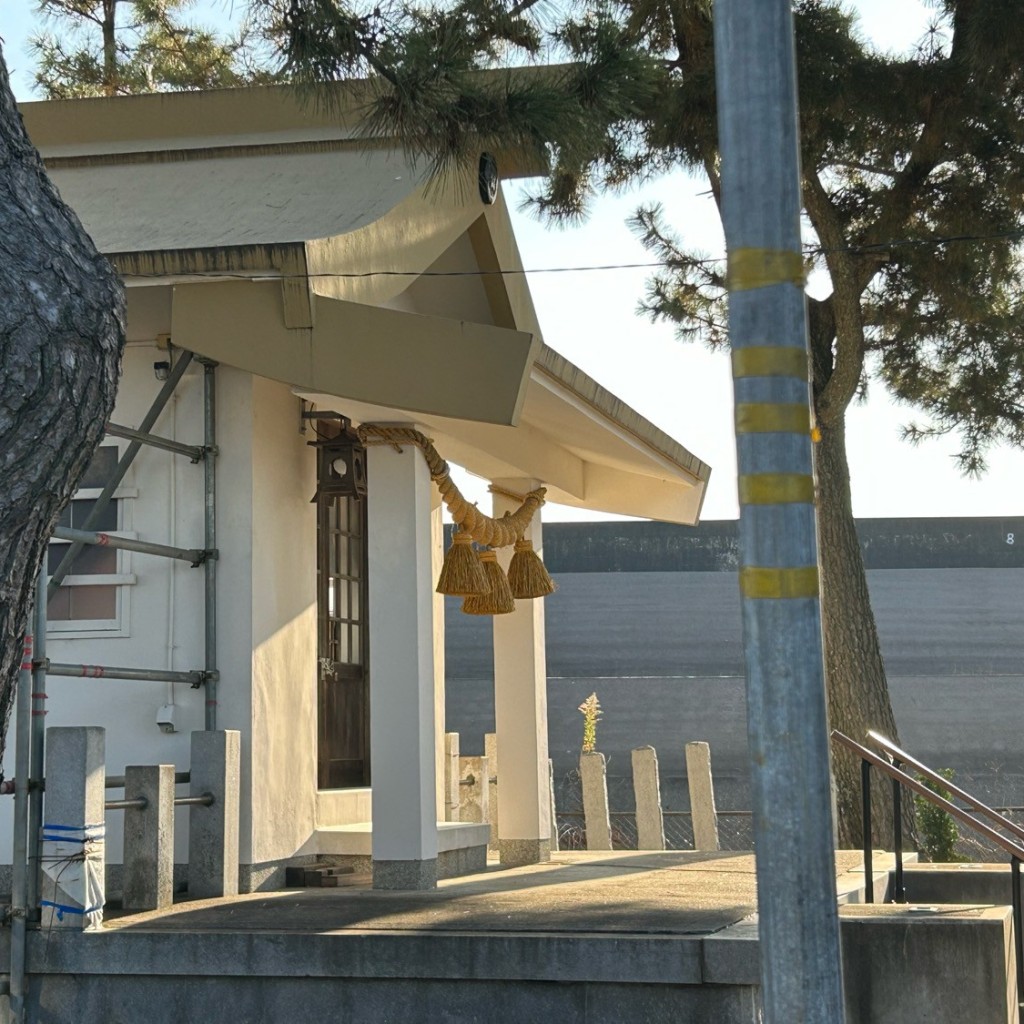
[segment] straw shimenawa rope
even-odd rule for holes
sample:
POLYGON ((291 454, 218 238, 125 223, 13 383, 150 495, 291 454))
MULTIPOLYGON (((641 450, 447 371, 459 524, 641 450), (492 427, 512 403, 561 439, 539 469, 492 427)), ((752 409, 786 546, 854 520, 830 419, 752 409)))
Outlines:
POLYGON ((404 443, 414 445, 422 451, 432 479, 437 486, 454 522, 480 544, 493 548, 511 546, 524 534, 537 510, 545 503, 546 488, 540 487, 526 494, 519 509, 496 519, 486 515, 464 498, 451 478, 448 464, 439 454, 426 436, 412 428, 389 426, 369 423, 361 425, 356 433, 364 446, 389 444, 399 451, 404 443))

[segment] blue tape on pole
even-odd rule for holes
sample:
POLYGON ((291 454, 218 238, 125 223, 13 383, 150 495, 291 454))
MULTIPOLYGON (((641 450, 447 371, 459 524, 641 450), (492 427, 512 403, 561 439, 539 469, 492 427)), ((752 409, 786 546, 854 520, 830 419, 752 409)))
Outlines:
POLYGON ((83 915, 95 912, 102 909, 102 904, 88 908, 79 908, 66 905, 47 900, 40 900, 40 907, 49 907, 55 910, 58 921, 62 920, 65 914, 83 915))

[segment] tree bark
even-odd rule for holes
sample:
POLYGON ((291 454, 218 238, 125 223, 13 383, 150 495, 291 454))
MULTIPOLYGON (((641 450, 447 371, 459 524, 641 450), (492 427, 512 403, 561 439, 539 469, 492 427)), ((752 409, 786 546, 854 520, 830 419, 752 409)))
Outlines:
POLYGON ((61 201, 25 131, 12 94, 5 62, 0 52, 0 720, 0 756, 4 746, 34 586, 52 530, 100 440, 115 397, 124 340, 124 303, 121 285, 110 264, 98 253, 73 212, 61 201))
MULTIPOLYGON (((877 730, 895 742, 899 741, 852 508, 843 416, 821 427, 821 441, 814 446, 818 496, 817 509, 821 579, 821 608, 824 643, 829 725, 863 744, 869 729, 877 730)), ((863 842, 860 760, 833 745, 833 769, 837 792, 838 847, 859 849, 863 842)), ((876 770, 872 772, 872 845, 888 849, 892 846, 892 785, 876 770)), ((908 793, 904 802, 903 825, 905 841, 909 844, 914 840, 912 801, 908 793)))

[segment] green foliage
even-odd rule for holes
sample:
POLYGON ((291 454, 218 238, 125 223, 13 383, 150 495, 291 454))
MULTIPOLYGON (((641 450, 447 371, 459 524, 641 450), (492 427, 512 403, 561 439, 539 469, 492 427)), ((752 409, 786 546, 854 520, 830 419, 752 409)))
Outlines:
POLYGON ((227 87, 272 80, 272 76, 264 67, 271 53, 252 23, 246 22, 235 35, 222 37, 211 30, 190 24, 184 16, 195 0, 37 0, 37 10, 51 30, 38 33, 30 40, 37 61, 36 84, 46 98, 53 99, 227 87))
MULTIPOLYGON (((818 425, 839 428, 847 407, 873 376, 928 418, 906 429, 910 440, 953 431, 962 439, 961 465, 969 473, 983 469, 985 448, 995 441, 1024 444, 1024 284, 1021 248, 1024 188, 1024 27, 1012 0, 948 0, 935 4, 934 21, 912 54, 880 53, 865 40, 848 5, 837 0, 796 0, 794 8, 798 44, 804 196, 811 263, 833 283, 830 295, 809 301, 814 395, 818 425)), ((540 215, 559 222, 584 216, 594 196, 678 167, 706 173, 714 198, 719 196, 711 0, 623 0, 554 6, 541 0, 400 0, 374 7, 328 0, 273 0, 287 4, 281 23, 288 69, 300 80, 314 83, 368 74, 377 84, 365 124, 394 134, 438 176, 472 164, 480 150, 518 150, 547 172, 529 205, 540 215)), ((657 208, 637 212, 632 228, 664 267, 650 283, 640 311, 676 324, 682 338, 727 343, 723 271, 665 225, 657 208)))
POLYGON ((586 753, 596 751, 596 725, 602 716, 600 704, 595 691, 577 708, 583 716, 584 722, 583 737, 581 752, 586 753))
MULTIPOLYGON (((956 845, 959 839, 959 830, 956 820, 945 810, 936 806, 920 795, 915 795, 914 799, 921 846, 929 861, 943 863, 962 861, 967 859, 956 853, 956 845)), ((922 782, 930 790, 946 800, 952 800, 952 795, 949 790, 937 783, 918 776, 918 781, 922 782)), ((938 772, 948 781, 952 781, 954 774, 953 769, 943 769, 938 772)))

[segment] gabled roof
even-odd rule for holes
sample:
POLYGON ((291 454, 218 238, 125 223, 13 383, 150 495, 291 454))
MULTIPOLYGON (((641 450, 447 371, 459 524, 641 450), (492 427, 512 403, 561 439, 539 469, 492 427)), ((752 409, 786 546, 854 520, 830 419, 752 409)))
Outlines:
MULTIPOLYGON (((546 483, 550 499, 586 508, 688 523, 698 520, 710 468, 543 343, 505 204, 484 205, 472 180, 428 186, 394 141, 355 138, 365 83, 335 86, 332 103, 315 106, 293 87, 278 87, 25 104, 24 120, 57 186, 129 286, 129 322, 145 334, 172 333, 177 344, 237 367, 289 383, 299 393, 361 420, 417 421, 432 434, 446 457, 487 478, 530 477, 546 483)), ((498 154, 502 175, 523 173, 511 156, 498 154)))

